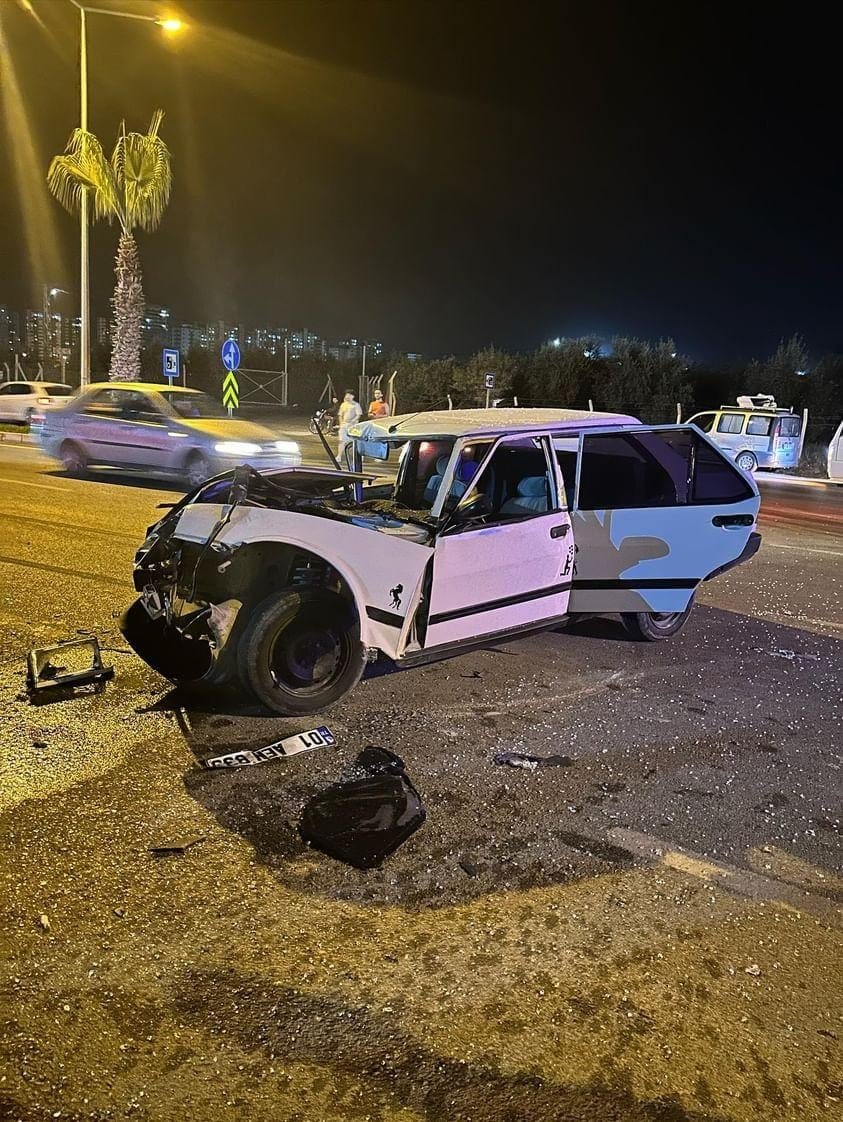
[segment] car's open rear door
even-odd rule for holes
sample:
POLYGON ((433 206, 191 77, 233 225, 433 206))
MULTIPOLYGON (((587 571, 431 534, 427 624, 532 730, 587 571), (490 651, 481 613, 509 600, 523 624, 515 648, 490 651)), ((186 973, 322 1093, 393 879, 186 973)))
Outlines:
MULTIPOLYGON (((758 543, 750 543, 761 501, 754 483, 693 426, 660 426, 651 428, 615 429, 581 434, 578 439, 573 515, 576 562, 569 604, 570 612, 682 612, 688 605, 699 582, 734 563, 758 543)), ((559 441, 558 455, 570 457, 569 439, 559 441)))

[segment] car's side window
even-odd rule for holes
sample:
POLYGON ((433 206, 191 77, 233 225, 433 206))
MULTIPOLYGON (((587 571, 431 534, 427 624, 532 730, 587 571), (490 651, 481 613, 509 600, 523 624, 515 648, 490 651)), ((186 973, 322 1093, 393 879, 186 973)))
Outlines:
POLYGON ((688 423, 693 423, 704 432, 709 433, 712 431, 717 414, 713 412, 699 414, 689 419, 688 423))
POLYGON ((720 418, 717 425, 717 431, 721 433, 732 434, 740 433, 743 429, 744 423, 744 414, 738 413, 723 413, 720 418))
POLYGON ((773 418, 765 416, 753 416, 748 419, 746 431, 747 435, 762 436, 769 436, 773 418))
POLYGON ((688 428, 586 435, 583 439, 579 491, 577 509, 585 511, 677 506, 689 504, 739 501, 752 497, 753 492, 740 471, 706 440, 688 428))
POLYGON ((115 390, 100 390, 89 397, 83 409, 84 414, 100 417, 116 417, 120 411, 115 390))
POLYGON ((25 383, 16 383, 12 382, 3 387, 1 392, 4 392, 11 395, 31 395, 33 391, 29 385, 25 383))
POLYGON ((465 498, 470 502, 474 493, 484 496, 488 513, 485 524, 528 518, 560 509, 560 498, 557 493, 556 480, 552 469, 547 438, 538 436, 500 442, 486 458, 477 476, 476 487, 465 498))

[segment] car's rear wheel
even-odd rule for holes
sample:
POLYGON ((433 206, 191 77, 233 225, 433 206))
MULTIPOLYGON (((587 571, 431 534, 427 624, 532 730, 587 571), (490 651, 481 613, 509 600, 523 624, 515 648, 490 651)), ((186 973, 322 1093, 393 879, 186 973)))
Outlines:
POLYGON ((207 480, 211 474, 211 467, 209 461, 201 452, 195 451, 188 455, 185 465, 185 479, 191 489, 199 486, 207 480))
POLYGON ((678 633, 684 625, 691 611, 691 604, 684 611, 667 613, 621 613, 621 619, 624 627, 629 635, 639 641, 657 641, 669 638, 678 633))
POLYGON ((66 440, 61 445, 59 449, 59 457, 66 472, 74 476, 83 476, 87 471, 89 461, 82 447, 74 441, 66 440))
POLYGON ((748 473, 754 473, 758 466, 756 457, 752 452, 746 451, 742 451, 736 458, 737 465, 743 470, 748 473))
POLYGON ((358 683, 364 669, 364 654, 360 639, 359 621, 352 606, 334 591, 318 589, 288 589, 272 595, 257 606, 247 626, 240 644, 240 674, 258 700, 276 713, 287 715, 304 715, 322 711, 335 703, 358 683))

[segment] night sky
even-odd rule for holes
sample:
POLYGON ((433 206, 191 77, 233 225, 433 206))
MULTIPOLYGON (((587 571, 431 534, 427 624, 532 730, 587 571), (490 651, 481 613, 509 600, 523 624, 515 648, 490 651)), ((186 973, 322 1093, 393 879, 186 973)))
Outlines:
MULTIPOLYGON (((520 350, 561 334, 673 336, 681 351, 700 361, 740 360, 769 353, 781 337, 800 331, 814 354, 843 346, 839 49, 820 8, 744 5, 416 2, 189 0, 174 5, 98 0, 99 6, 183 15, 191 27, 171 42, 152 24, 89 16, 91 128, 110 144, 122 116, 141 130, 159 104, 167 113, 163 131, 173 153, 175 182, 171 205, 158 233, 140 236, 147 300, 172 306, 177 318, 306 326, 330 338, 354 334, 429 354, 464 353, 490 343, 520 350)), ((28 166, 43 171, 78 120, 78 17, 68 0, 31 0, 42 26, 10 0, 0 0, 0 21, 28 119, 14 165, 5 132, 0 174, 0 302, 24 307, 42 281, 78 290, 78 232, 73 220, 44 196, 43 177, 28 176, 31 213, 52 216, 58 249, 42 216, 27 240, 16 180, 27 170, 27 140, 35 146, 28 166)), ((106 312, 116 231, 94 229, 93 313, 106 312)), ((5 125, 9 127, 8 60, 2 57, 5 125)))

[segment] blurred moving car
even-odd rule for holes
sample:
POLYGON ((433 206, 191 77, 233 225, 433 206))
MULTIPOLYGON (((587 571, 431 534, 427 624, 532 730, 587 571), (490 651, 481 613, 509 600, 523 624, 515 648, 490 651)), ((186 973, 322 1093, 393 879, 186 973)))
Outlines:
POLYGON ((192 488, 216 474, 243 463, 262 469, 300 466, 301 460, 299 445, 264 426, 251 421, 230 417, 220 403, 205 393, 192 389, 145 383, 98 383, 83 391, 64 408, 47 410, 35 428, 42 446, 48 454, 61 461, 67 471, 76 475, 98 466, 118 468, 143 474, 176 478, 192 488))
POLYGON ((34 416, 45 409, 65 404, 75 391, 73 387, 59 383, 38 381, 27 381, 21 380, 7 382, 0 385, 0 421, 29 424, 34 416))

